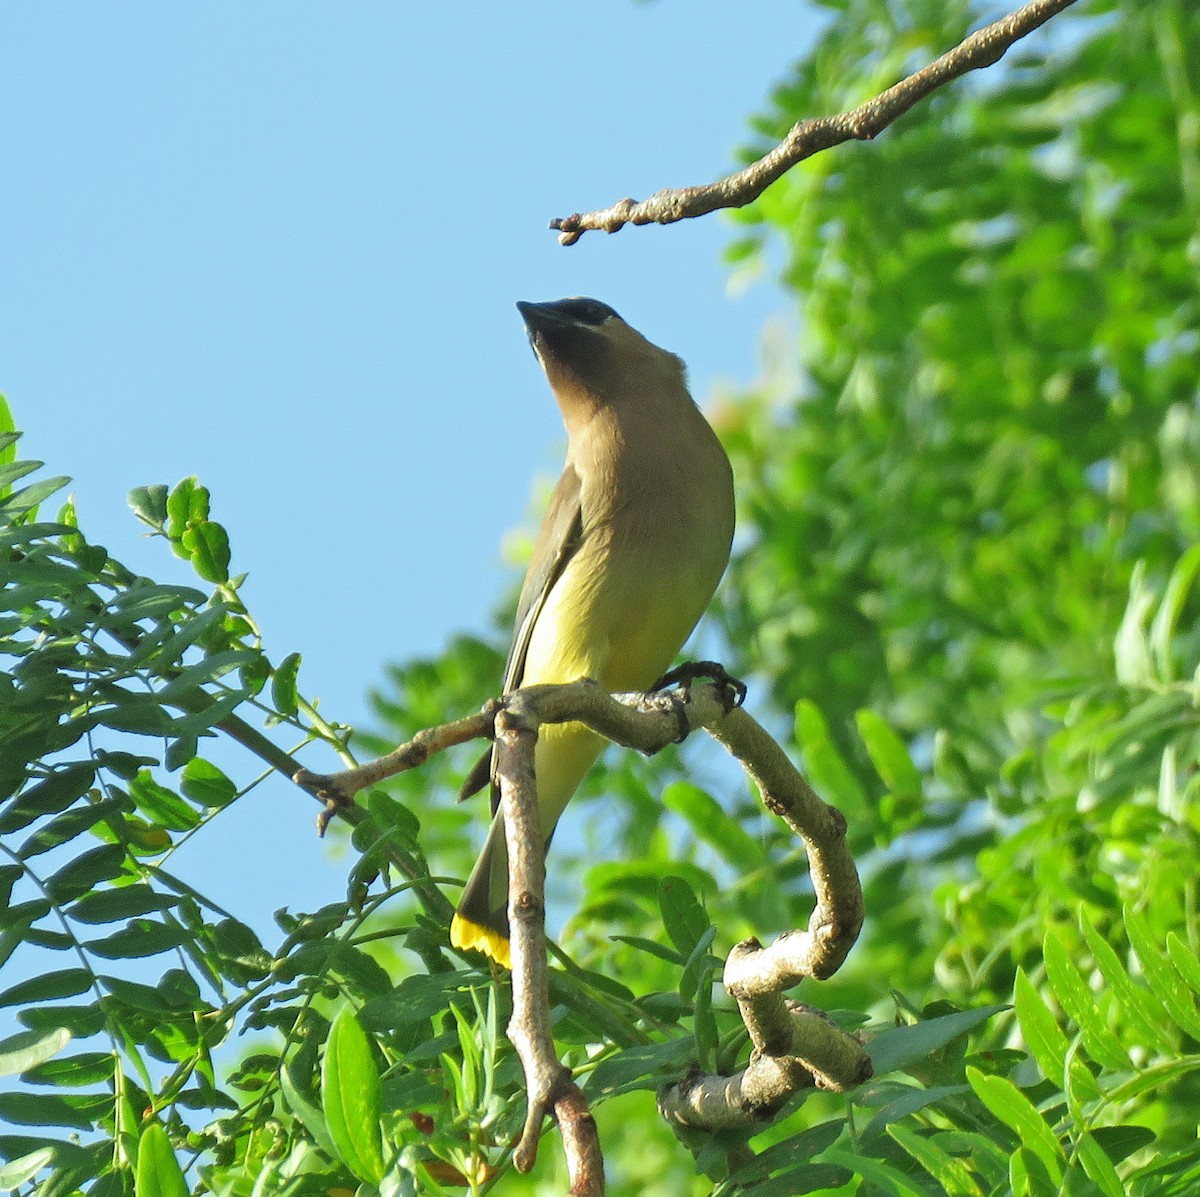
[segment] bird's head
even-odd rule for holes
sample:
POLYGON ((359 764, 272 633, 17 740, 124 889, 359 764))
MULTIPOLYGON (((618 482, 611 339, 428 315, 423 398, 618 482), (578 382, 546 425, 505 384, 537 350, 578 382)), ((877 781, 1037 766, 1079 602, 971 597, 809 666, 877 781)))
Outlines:
POLYGON ((616 407, 626 402, 645 402, 645 396, 669 391, 685 393, 682 360, 655 345, 626 323, 612 307, 592 298, 572 297, 556 301, 539 303, 519 302, 517 306, 525 322, 531 345, 546 374, 570 430, 574 420, 588 417, 597 407, 616 407))

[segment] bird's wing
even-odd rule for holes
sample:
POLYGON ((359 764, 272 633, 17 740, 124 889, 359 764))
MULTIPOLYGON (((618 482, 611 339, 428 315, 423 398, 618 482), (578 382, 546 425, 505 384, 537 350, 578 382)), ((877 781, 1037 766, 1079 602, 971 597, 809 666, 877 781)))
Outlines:
POLYGON ((582 543, 583 528, 580 479, 574 468, 568 463, 555 487, 538 533, 518 601, 513 640, 505 668, 503 690, 506 694, 520 687, 523 680, 526 656, 531 635, 549 593, 582 543))
MULTIPOLYGON (((512 643, 504 672, 503 693, 509 693, 521 686, 530 637, 548 595, 583 541, 583 528, 580 479, 572 466, 568 464, 555 487, 538 533, 518 602, 512 643)), ((493 752, 490 748, 470 771, 460 791, 460 801, 472 796, 492 780, 493 752)), ((493 789, 493 812, 498 800, 493 789)))

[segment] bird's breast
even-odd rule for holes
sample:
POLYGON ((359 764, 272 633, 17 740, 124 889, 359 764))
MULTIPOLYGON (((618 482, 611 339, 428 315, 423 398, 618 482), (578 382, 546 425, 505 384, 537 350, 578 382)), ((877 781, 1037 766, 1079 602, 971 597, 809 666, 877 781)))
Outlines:
POLYGON ((723 452, 718 462, 696 461, 696 454, 651 454, 640 462, 626 457, 609 465, 608 477, 598 472, 583 478, 583 543, 551 590, 530 639, 523 682, 568 682, 587 675, 613 691, 644 689, 668 668, 709 603, 727 561, 732 533, 732 493, 723 452))

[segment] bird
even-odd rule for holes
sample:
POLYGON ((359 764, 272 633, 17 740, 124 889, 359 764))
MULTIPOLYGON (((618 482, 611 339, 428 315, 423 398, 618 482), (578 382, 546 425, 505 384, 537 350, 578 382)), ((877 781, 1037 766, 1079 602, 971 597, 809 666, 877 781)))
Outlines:
MULTIPOLYGON (((735 523, 733 473, 722 444, 688 392, 682 359, 647 340, 605 303, 583 296, 516 304, 561 414, 567 434, 566 461, 541 523, 518 600, 513 637, 502 682, 505 695, 523 686, 593 679, 610 692, 645 691, 669 668, 710 602, 729 560, 735 523)), ((464 799, 491 784, 493 819, 482 851, 464 889, 449 932, 453 947, 478 950, 510 969, 507 851, 492 749, 469 774, 461 790, 464 799)), ((542 725, 534 753, 538 807, 546 848, 562 812, 606 743, 580 722, 542 725)))

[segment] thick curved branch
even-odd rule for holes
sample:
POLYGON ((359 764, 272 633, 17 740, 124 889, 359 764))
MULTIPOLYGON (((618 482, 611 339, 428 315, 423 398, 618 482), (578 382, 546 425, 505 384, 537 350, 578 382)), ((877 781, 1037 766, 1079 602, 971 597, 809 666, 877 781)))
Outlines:
POLYGON ((951 80, 998 61, 1012 44, 1036 29, 1076 0, 1033 0, 1020 9, 967 37, 961 44, 875 98, 846 113, 798 121, 780 144, 748 167, 711 184, 662 190, 639 202, 627 197, 605 209, 550 220, 550 228, 558 231, 561 245, 573 245, 587 230, 602 230, 612 234, 628 224, 669 223, 700 216, 721 208, 741 207, 753 201, 770 185, 800 161, 848 140, 871 140, 915 104, 951 80))
POLYGON ((831 1024, 819 1010, 786 999, 782 992, 806 978, 829 978, 840 966, 861 929, 864 912, 860 880, 846 840, 846 823, 842 814, 822 801, 767 732, 743 710, 735 710, 708 730, 740 762, 759 789, 764 805, 791 828, 804 843, 817 902, 806 930, 786 932, 764 948, 756 938, 743 941, 730 950, 723 973, 724 988, 737 1002, 753 1048, 747 1067, 732 1077, 694 1073, 659 1091, 659 1110, 668 1121, 711 1130, 746 1126, 771 1117, 799 1090, 810 1086, 845 1092, 871 1076, 870 1057, 857 1041, 831 1024))

